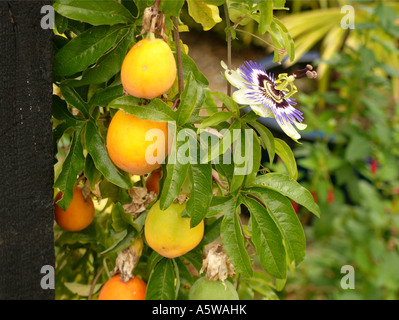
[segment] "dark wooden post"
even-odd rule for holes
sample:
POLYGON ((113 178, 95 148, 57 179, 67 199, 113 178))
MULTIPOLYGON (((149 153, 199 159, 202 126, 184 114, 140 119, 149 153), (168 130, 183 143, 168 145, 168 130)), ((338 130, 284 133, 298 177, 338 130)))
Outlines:
POLYGON ((40 9, 45 5, 50 5, 51 1, 8 1, 0 0, 0 160, 0 299, 54 299, 54 290, 41 288, 41 280, 46 274, 41 273, 42 267, 46 265, 54 267, 55 261, 54 254, 53 211, 52 199, 53 169, 52 131, 51 114, 52 86, 52 29, 43 30, 40 23, 43 16, 40 9))

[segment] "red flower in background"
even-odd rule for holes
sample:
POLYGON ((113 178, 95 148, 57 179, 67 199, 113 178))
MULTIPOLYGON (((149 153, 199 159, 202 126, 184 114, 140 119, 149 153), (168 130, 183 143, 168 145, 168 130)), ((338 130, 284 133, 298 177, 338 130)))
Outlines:
POLYGON ((378 168, 378 161, 374 158, 371 159, 370 169, 373 176, 375 176, 376 173, 378 168))
POLYGON ((327 200, 329 204, 333 203, 334 201, 334 190, 333 188, 329 188, 327 196, 327 200))
POLYGON ((292 205, 297 215, 299 212, 299 206, 295 201, 291 200, 292 205))

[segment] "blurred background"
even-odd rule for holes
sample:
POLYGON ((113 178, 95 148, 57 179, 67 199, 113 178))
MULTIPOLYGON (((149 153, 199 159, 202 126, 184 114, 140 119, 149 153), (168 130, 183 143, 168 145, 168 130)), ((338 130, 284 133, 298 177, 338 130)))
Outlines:
MULTIPOLYGON (((298 80, 297 106, 304 114, 307 129, 302 134, 301 144, 295 144, 279 132, 279 128, 269 119, 261 119, 278 137, 283 138, 293 147, 300 173, 299 181, 311 191, 321 209, 322 214, 320 219, 313 216, 302 207, 294 206, 305 229, 307 240, 307 256, 288 280, 285 289, 278 293, 280 299, 399 299, 399 49, 399 1, 287 0, 285 6, 291 10, 281 10, 274 12, 287 28, 295 43, 295 60, 284 59, 281 65, 272 62, 272 39, 258 34, 256 22, 241 23, 237 31, 237 39, 233 41, 232 65, 235 69, 247 60, 253 60, 263 65, 265 69, 276 74, 301 69, 308 63, 312 64, 318 72, 318 81, 298 80), (352 268, 354 289, 344 289, 340 282, 346 274, 343 265, 352 268)), ((224 92, 226 86, 219 60, 226 60, 225 26, 222 22, 206 33, 187 14, 182 16, 183 22, 189 26, 190 32, 182 32, 180 36, 189 49, 189 54, 209 81, 211 90, 224 92)), ((277 160, 273 165, 274 171, 285 171, 284 165, 277 160)), ((240 12, 230 18, 239 20, 240 12)), ((268 160, 265 153, 264 162, 268 160)))

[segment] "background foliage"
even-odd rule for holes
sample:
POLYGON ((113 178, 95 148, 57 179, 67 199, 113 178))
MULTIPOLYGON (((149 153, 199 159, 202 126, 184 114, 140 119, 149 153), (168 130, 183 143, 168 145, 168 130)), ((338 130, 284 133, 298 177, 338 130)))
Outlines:
MULTIPOLYGON (((56 11, 54 46, 54 97, 53 108, 56 190, 63 190, 64 196, 59 205, 65 208, 69 204, 77 177, 85 177, 93 193, 102 198, 93 223, 86 229, 77 233, 63 231, 56 226, 56 249, 57 259, 56 294, 58 299, 95 299, 102 284, 108 279, 118 253, 142 233, 147 211, 134 220, 122 207, 131 201, 128 190, 143 183, 143 178, 138 180, 117 169, 107 155, 104 139, 111 116, 119 109, 146 119, 177 122, 177 131, 210 127, 217 129, 251 129, 256 143, 250 156, 255 160, 255 168, 246 176, 236 176, 234 165, 210 164, 211 160, 221 157, 226 150, 212 147, 205 165, 165 163, 159 200, 166 209, 178 195, 183 184, 188 182, 191 202, 186 209, 194 225, 205 218, 205 236, 197 248, 179 258, 165 259, 146 245, 135 272, 148 283, 148 297, 155 299, 185 299, 201 267, 204 246, 220 238, 237 272, 234 279, 241 299, 341 299, 348 298, 371 299, 394 299, 399 297, 398 266, 398 141, 398 46, 397 4, 374 1, 226 1, 161 0, 159 9, 165 13, 168 42, 174 52, 173 17, 180 17, 179 31, 197 28, 203 32, 219 32, 244 46, 264 46, 272 52, 274 62, 284 62, 275 69, 284 72, 309 50, 320 51, 321 60, 314 62, 320 75, 317 87, 309 86, 296 95, 308 125, 309 138, 300 145, 295 145, 258 121, 253 113, 244 114, 243 109, 224 93, 210 91, 208 81, 189 56, 183 43, 182 61, 185 90, 179 93, 177 80, 165 99, 153 99, 143 108, 139 99, 123 95, 119 74, 122 62, 127 52, 138 39, 143 11, 156 1, 123 0, 119 2, 111 0, 97 1, 94 9, 92 1, 56 0, 53 5, 56 11), (356 30, 338 28, 341 18, 340 7, 348 3, 356 7, 356 30), (340 286, 340 267, 351 264, 356 270, 356 290, 343 290, 340 286), (211 179, 215 171, 222 177, 223 185, 211 179), (176 112, 170 108, 179 97, 181 102, 176 112), (169 275, 156 282, 159 274, 169 275), (207 206, 197 206, 198 201, 205 202, 207 206), (217 112, 221 102, 224 112, 217 112), (317 26, 323 21, 325 28, 317 26), (207 112, 200 113, 199 106, 207 112)), ((175 143, 175 154, 183 146, 175 143)), ((194 148, 202 148, 198 141, 194 148)))

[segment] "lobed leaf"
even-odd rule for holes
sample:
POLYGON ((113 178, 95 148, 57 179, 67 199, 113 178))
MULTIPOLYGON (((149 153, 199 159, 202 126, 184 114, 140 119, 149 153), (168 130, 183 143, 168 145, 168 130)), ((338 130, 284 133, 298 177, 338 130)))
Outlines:
POLYGON ((189 120, 195 109, 199 110, 202 106, 205 99, 205 93, 202 85, 195 80, 194 75, 190 72, 187 83, 183 92, 180 99, 181 99, 179 107, 177 111, 177 121, 180 126, 185 125, 189 120))
POLYGON ((190 226, 192 228, 199 224, 205 217, 212 200, 212 167, 210 163, 206 164, 191 164, 188 171, 191 182, 192 180, 192 185, 189 199, 187 202, 186 210, 191 218, 190 226))
POLYGON ((286 252, 283 243, 283 238, 276 224, 269 215, 265 207, 256 200, 245 196, 243 198, 243 202, 250 212, 251 216, 252 230, 252 239, 254 244, 262 266, 269 274, 277 278, 281 279, 286 277, 286 252))
POLYGON ((232 200, 228 202, 229 206, 224 207, 227 209, 224 215, 223 220, 221 226, 221 240, 224 248, 232 264, 234 265, 235 269, 245 277, 250 277, 253 272, 250 259, 245 247, 244 236, 240 224, 239 218, 236 211, 236 207, 237 199, 233 198, 232 200))
POLYGON ((89 107, 88 105, 77 92, 75 89, 68 86, 64 84, 61 84, 60 87, 61 92, 65 100, 72 106, 79 110, 85 118, 89 118, 89 107))
POLYGON ((284 174, 276 173, 269 173, 264 175, 258 176, 255 181, 255 185, 262 186, 267 188, 278 192, 291 199, 297 203, 303 206, 318 217, 320 217, 320 210, 311 193, 305 188, 296 181, 289 176, 284 174))
POLYGON ((56 203, 60 208, 65 211, 70 204, 72 200, 73 196, 73 189, 75 185, 77 178, 79 174, 84 168, 85 162, 85 158, 83 152, 83 147, 81 141, 81 136, 82 128, 77 128, 74 133, 70 147, 66 158, 63 164, 62 169, 57 179, 54 184, 54 188, 59 188, 63 195, 61 199, 56 203))
POLYGON ((303 260, 305 256, 306 242, 304 231, 296 213, 292 206, 291 202, 283 195, 273 190, 259 187, 249 188, 249 192, 264 203, 268 212, 274 221, 283 237, 288 256, 291 262, 295 262, 295 265, 299 265, 303 260))
POLYGON ((287 143, 280 139, 276 138, 275 139, 275 149, 277 154, 281 159, 284 163, 287 168, 288 172, 292 179, 297 180, 298 176, 298 172, 296 163, 295 158, 292 151, 288 145, 287 143))
POLYGON ((53 5, 54 9, 60 14, 71 19, 88 23, 92 25, 112 25, 122 23, 133 23, 134 19, 130 12, 123 5, 116 1, 112 0, 103 0, 99 1, 89 0, 56 0, 53 5))
POLYGON ((107 51, 114 45, 118 38, 121 27, 119 26, 99 26, 97 27, 92 27, 70 41, 58 51, 54 58, 54 64, 53 71, 56 76, 70 76, 76 73, 84 70, 94 63, 107 51))
POLYGON ((263 125, 255 121, 254 121, 249 124, 258 132, 258 133, 260 137, 260 141, 264 149, 267 150, 269 158, 270 163, 271 165, 273 161, 275 156, 275 142, 274 137, 270 130, 263 125))
POLYGON ((180 154, 180 148, 186 143, 183 141, 177 141, 175 138, 172 145, 171 152, 167 159, 166 174, 161 193, 160 198, 160 206, 161 210, 166 210, 180 194, 181 189, 184 182, 185 181, 190 164, 188 161, 184 161, 180 158, 185 155, 180 154))
POLYGON ((161 100, 157 98, 150 100, 150 102, 146 104, 140 99, 129 95, 118 98, 112 101, 108 106, 109 108, 120 109, 124 110, 127 113, 132 114, 144 120, 149 120, 161 122, 176 121, 176 113, 165 103, 161 100))
POLYGON ((145 300, 175 300, 175 274, 173 265, 172 260, 168 259, 162 259, 155 267, 153 271, 150 276, 147 286, 145 300))

